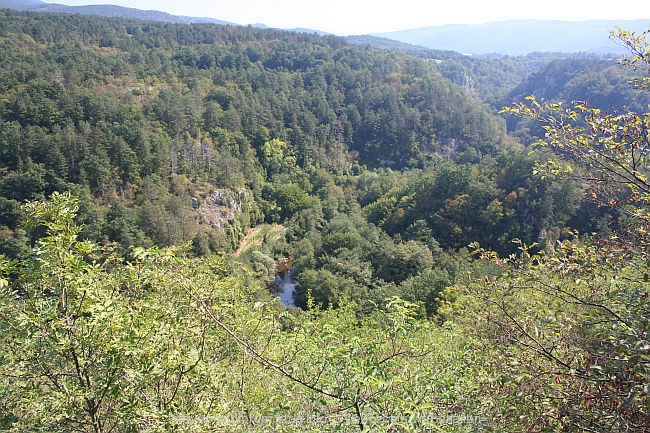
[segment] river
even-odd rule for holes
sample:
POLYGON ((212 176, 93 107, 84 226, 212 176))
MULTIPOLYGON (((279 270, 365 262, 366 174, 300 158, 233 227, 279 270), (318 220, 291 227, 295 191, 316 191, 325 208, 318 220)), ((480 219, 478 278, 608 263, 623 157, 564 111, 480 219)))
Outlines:
POLYGON ((295 306, 293 295, 295 291, 296 283, 292 278, 292 274, 291 269, 282 272, 277 275, 275 281, 275 285, 277 289, 273 292, 282 299, 280 300, 287 306, 295 306))

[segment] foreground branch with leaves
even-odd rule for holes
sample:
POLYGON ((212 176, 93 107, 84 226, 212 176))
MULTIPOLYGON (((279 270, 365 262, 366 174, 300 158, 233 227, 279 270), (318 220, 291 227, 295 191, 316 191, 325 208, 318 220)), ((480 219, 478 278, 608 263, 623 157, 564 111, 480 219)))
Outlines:
MULTIPOLYGON (((650 113, 607 113, 589 106, 587 102, 576 102, 570 107, 529 97, 527 101, 504 108, 503 112, 541 122, 547 134, 537 145, 551 150, 556 157, 537 167, 538 174, 548 177, 570 172, 590 200, 617 209, 621 216, 612 226, 612 236, 595 238, 574 233, 571 237, 541 251, 535 246, 519 242, 519 253, 504 258, 475 244, 475 253, 493 272, 479 277, 468 275, 468 281, 446 291, 447 302, 440 311, 452 323, 492 342, 503 362, 500 379, 494 389, 494 395, 501 403, 501 417, 512 422, 516 419, 525 431, 645 432, 650 428, 650 264, 648 253, 650 226, 649 210, 650 198, 649 164, 650 142, 650 113)), ((623 63, 637 67, 642 64, 650 65, 650 51, 643 35, 620 31, 614 37, 630 48, 634 56, 623 63)), ((633 81, 641 88, 647 87, 647 79, 633 81)))
POLYGON ((521 255, 503 258, 480 248, 476 251, 481 258, 502 270, 489 278, 473 279, 446 294, 455 300, 443 310, 449 320, 466 329, 474 329, 477 335, 492 341, 504 362, 499 385, 511 391, 505 394, 508 410, 502 414, 507 418, 518 418, 527 431, 546 431, 542 428, 600 432, 643 431, 648 428, 650 396, 650 342, 647 335, 650 328, 648 299, 650 286, 647 280, 648 265, 642 257, 631 258, 615 244, 585 244, 576 238, 558 244, 553 254, 534 253, 532 247, 521 245, 521 255))
MULTIPOLYGON (((562 172, 568 172, 583 183, 585 197, 601 205, 614 207, 631 216, 637 225, 636 232, 642 234, 650 230, 650 217, 647 212, 650 201, 650 113, 638 113, 630 111, 609 113, 597 108, 590 107, 588 101, 575 101, 572 107, 566 107, 561 104, 548 101, 538 101, 531 95, 525 100, 503 108, 502 113, 528 118, 541 123, 547 134, 534 145, 550 149, 559 159, 548 159, 547 164, 539 164, 536 171, 543 176, 552 176, 562 172)), ((650 51, 645 38, 648 32, 638 35, 620 29, 611 36, 629 49, 633 56, 622 60, 622 64, 632 67, 636 70, 645 68, 650 71, 650 51)), ((632 84, 644 90, 648 89, 648 77, 632 80, 632 84)))
POLYGON ((48 201, 25 204, 28 229, 42 232, 31 259, 21 262, 3 261, 0 312, 0 398, 5 409, 0 420, 0 431, 43 429, 54 432, 165 431, 301 431, 380 430, 412 431, 449 425, 455 431, 470 431, 486 420, 481 389, 486 378, 484 366, 487 359, 480 342, 416 317, 416 306, 393 297, 373 315, 359 322, 354 304, 344 304, 337 310, 314 310, 293 316, 262 292, 248 270, 228 263, 223 258, 187 259, 182 249, 134 248, 130 262, 114 256, 110 246, 100 246, 78 239, 79 227, 75 224, 76 200, 68 194, 55 194, 48 201), (458 424, 458 418, 472 421, 458 424))

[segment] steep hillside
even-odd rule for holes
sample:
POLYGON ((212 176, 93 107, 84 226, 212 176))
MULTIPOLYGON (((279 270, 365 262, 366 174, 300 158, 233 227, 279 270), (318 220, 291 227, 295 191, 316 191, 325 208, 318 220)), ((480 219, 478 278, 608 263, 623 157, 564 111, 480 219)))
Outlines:
MULTIPOLYGON (((226 188, 236 195, 245 189, 234 215, 224 208, 230 222, 223 233, 201 242, 213 249, 236 244, 250 222, 286 219, 309 202, 298 198, 313 192, 319 168, 333 174, 348 174, 362 166, 400 168, 416 166, 437 155, 457 157, 465 152, 494 152, 505 139, 503 122, 435 69, 435 64, 398 52, 388 52, 349 44, 342 39, 271 30, 203 24, 188 25, 76 15, 5 11, 0 13, 2 51, 0 81, 2 175, 0 189, 10 208, 26 199, 40 198, 55 190, 77 188, 84 196, 98 200, 88 203, 87 236, 119 241, 124 247, 134 244, 170 244, 191 240, 213 225, 214 218, 198 218, 216 189, 226 188), (276 190, 264 184, 291 175, 298 190, 276 190)), ((1 223, 13 230, 18 223, 9 215, 1 223)))
MULTIPOLYGON (((629 111, 644 112, 650 103, 650 93, 638 90, 632 83, 633 78, 638 76, 638 72, 622 67, 616 59, 602 58, 565 58, 554 60, 538 71, 532 73, 516 87, 502 97, 499 103, 503 106, 509 105, 514 101, 520 101, 531 95, 540 100, 559 102, 569 106, 575 101, 584 101, 591 107, 598 108, 611 113, 617 112, 621 113, 629 111)), ((536 137, 543 137, 545 131, 529 122, 511 116, 508 120, 508 129, 525 142, 530 142, 536 137)))

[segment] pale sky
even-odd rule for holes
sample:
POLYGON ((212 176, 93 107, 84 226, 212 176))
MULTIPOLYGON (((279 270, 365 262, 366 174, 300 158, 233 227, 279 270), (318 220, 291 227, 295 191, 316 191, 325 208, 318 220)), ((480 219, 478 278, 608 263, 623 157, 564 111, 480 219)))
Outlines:
POLYGON ((262 23, 271 27, 287 29, 300 27, 329 32, 342 36, 386 32, 447 24, 475 24, 512 19, 549 19, 571 21, 598 19, 618 20, 650 18, 650 11, 647 0, 626 0, 621 3, 610 0, 441 0, 322 0, 318 1, 300 0, 58 0, 49 0, 46 2, 70 5, 99 4, 113 4, 147 10, 157 10, 173 14, 197 17, 208 17, 244 25, 262 23))

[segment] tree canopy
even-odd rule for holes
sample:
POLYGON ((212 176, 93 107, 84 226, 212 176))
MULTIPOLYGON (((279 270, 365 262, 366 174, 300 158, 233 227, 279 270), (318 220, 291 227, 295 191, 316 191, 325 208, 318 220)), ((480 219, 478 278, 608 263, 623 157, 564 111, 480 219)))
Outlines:
POLYGON ((626 97, 633 89, 645 95, 649 79, 632 75, 650 66, 646 36, 619 30, 612 36, 631 51, 624 73, 606 59, 572 59, 541 55, 518 59, 469 59, 458 55, 380 50, 328 36, 208 24, 176 24, 71 15, 0 11, 0 286, 0 431, 106 432, 297 431, 556 431, 641 432, 649 429, 648 248, 648 151, 650 115, 642 112, 644 96, 626 97), (276 274, 290 269, 296 279, 295 306, 287 307, 271 294, 276 274), (524 122, 506 122, 492 110, 500 99, 540 84, 544 91, 501 109, 524 122), (557 77, 557 90, 535 73, 516 90, 517 79, 535 70, 557 77), (478 79, 497 64, 507 70, 478 79))

